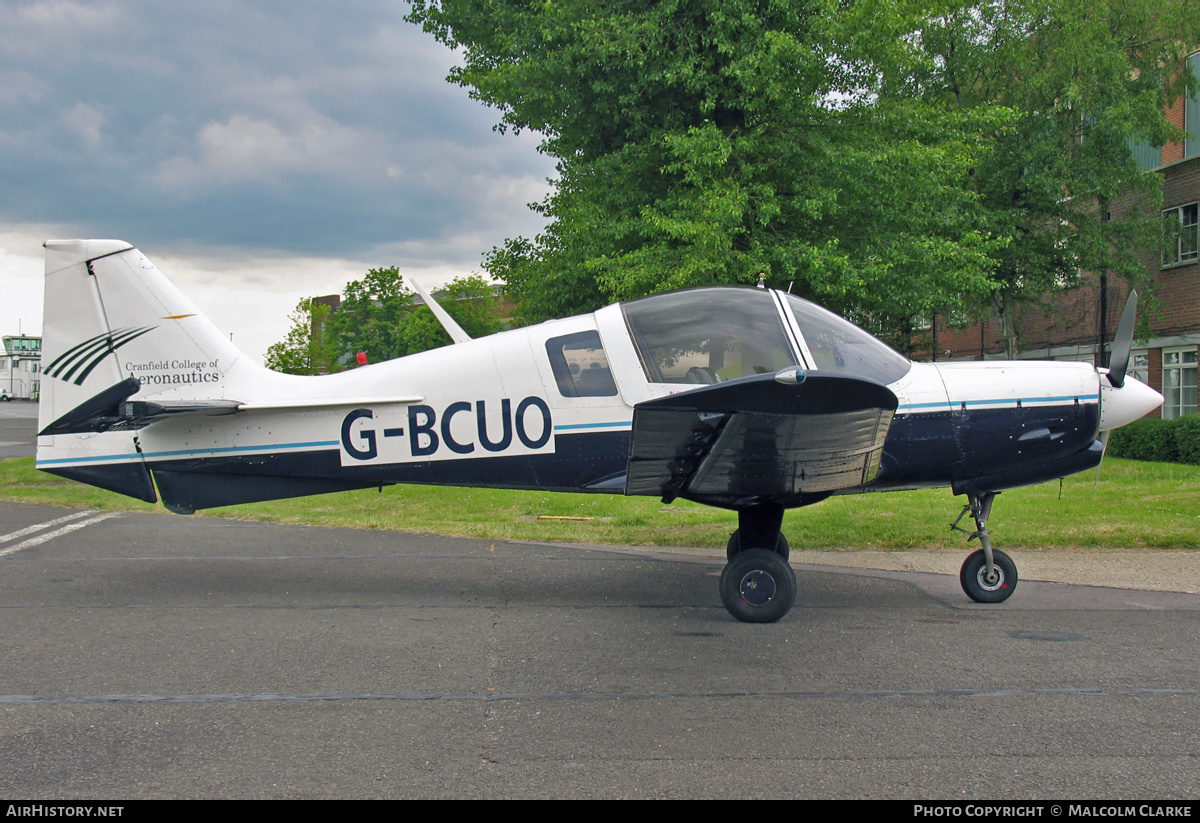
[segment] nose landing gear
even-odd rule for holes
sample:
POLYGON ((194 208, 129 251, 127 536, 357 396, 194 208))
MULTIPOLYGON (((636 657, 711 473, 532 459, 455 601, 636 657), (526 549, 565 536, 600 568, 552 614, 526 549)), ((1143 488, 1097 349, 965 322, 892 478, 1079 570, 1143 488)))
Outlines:
POLYGON ((999 603, 1008 599, 1016 588, 1018 577, 1015 563, 1004 553, 992 548, 989 531, 986 527, 996 492, 968 493, 968 503, 950 527, 954 530, 968 535, 968 542, 978 538, 982 547, 967 557, 960 570, 960 583, 966 595, 976 602, 985 603, 999 603), (969 511, 976 523, 976 530, 972 533, 958 524, 969 511))

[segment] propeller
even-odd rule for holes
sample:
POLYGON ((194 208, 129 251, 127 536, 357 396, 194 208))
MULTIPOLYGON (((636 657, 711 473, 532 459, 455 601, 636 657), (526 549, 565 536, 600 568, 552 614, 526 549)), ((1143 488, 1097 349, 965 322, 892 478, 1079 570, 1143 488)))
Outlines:
MULTIPOLYGON (((1124 309, 1111 347, 1107 377, 1111 386, 1118 389, 1123 387, 1130 359, 1137 306, 1137 290, 1131 290, 1124 309)), ((1097 464, 1093 490, 1098 487, 1103 459, 1112 430, 1105 430, 1099 434, 1102 447, 1101 462, 1097 464)))
POLYGON ((1134 289, 1130 294, 1125 307, 1114 338, 1110 354, 1108 378, 1111 385, 1116 388, 1123 387, 1131 353, 1137 306, 1137 293, 1134 289))
POLYGON ((1111 430, 1107 430, 1100 433, 1099 439, 1100 439, 1102 448, 1100 460, 1097 464, 1096 469, 1093 486, 1093 492, 1097 490, 1101 474, 1101 470, 1106 452, 1111 430))

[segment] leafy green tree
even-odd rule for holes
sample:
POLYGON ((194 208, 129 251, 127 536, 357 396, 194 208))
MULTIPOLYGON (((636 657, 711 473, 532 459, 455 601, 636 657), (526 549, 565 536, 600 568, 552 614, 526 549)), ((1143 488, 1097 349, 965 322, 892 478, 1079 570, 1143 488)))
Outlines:
POLYGON ((1180 137, 1162 118, 1162 105, 1184 89, 1178 66, 1189 44, 1200 42, 1200 14, 1193 0, 935 0, 893 4, 808 0, 631 0, 624 2, 489 0, 414 0, 409 19, 463 53, 463 63, 449 77, 501 112, 501 128, 533 129, 545 136, 541 149, 559 161, 554 191, 536 208, 551 220, 538 238, 513 238, 486 256, 485 269, 506 283, 524 321, 536 321, 667 288, 766 280, 820 300, 878 331, 911 328, 917 319, 955 309, 990 306, 1002 320, 1012 353, 1018 344, 1014 305, 1077 283, 1080 269, 1142 277, 1135 250, 1152 242, 1158 180, 1137 170, 1128 142, 1180 137))
POLYGON ((467 334, 473 338, 486 336, 501 330, 503 326, 501 301, 492 285, 479 274, 456 277, 434 295, 467 334))
POLYGON ((330 346, 328 335, 324 333, 330 312, 328 305, 314 303, 311 298, 303 298, 289 317, 292 324, 284 339, 268 347, 264 360, 267 368, 290 374, 311 375, 322 373, 328 369, 332 361, 331 354, 335 349, 330 346))
POLYGON ((362 278, 348 283, 343 292, 341 305, 328 321, 330 335, 340 360, 353 367, 355 352, 365 352, 370 362, 377 362, 406 355, 409 351, 401 333, 406 320, 412 311, 412 294, 405 286, 396 266, 383 268, 372 268, 362 278))
MULTIPOLYGON (((490 285, 479 275, 468 275, 453 280, 434 295, 438 302, 471 338, 482 337, 499 331, 502 327, 499 301, 490 285)), ((406 319, 401 333, 408 351, 413 353, 451 344, 451 339, 428 307, 423 305, 414 307, 406 319)))
POLYGON ((1190 46, 1200 41, 1200 10, 1195 3, 1172 0, 1006 0, 994 2, 955 1, 929 4, 927 17, 901 41, 912 48, 911 62, 897 61, 881 92, 881 100, 902 99, 958 111, 1008 110, 1013 118, 995 132, 991 146, 974 169, 968 184, 979 199, 981 226, 997 242, 989 252, 994 264, 994 284, 988 300, 1000 322, 1010 358, 1020 349, 1015 307, 1022 303, 1046 301, 1057 292, 1078 285, 1081 271, 1110 272, 1142 286, 1148 275, 1138 253, 1156 244, 1161 177, 1140 171, 1129 148, 1136 140, 1158 145, 1182 135, 1163 118, 1163 107, 1187 88, 1188 76, 1179 70, 1190 46))
POLYGON ((444 42, 464 49, 464 63, 450 77, 502 112, 502 127, 533 128, 546 136, 541 149, 559 160, 554 192, 537 208, 552 220, 539 238, 514 238, 487 256, 484 268, 506 283, 524 321, 535 321, 665 289, 716 283, 755 283, 761 277, 885 325, 893 315, 926 313, 963 294, 985 293, 993 263, 974 213, 975 194, 964 184, 997 119, 992 112, 947 112, 910 101, 876 105, 874 62, 890 56, 875 45, 883 23, 904 32, 895 6, 822 1, 761 3, 756 0, 676 0, 596 4, 579 0, 535 4, 481 0, 416 0, 410 17, 444 42))
MULTIPOLYGON (((363 278, 350 282, 345 288, 340 309, 329 318, 330 336, 337 351, 339 361, 350 367, 355 366, 354 353, 366 352, 369 362, 376 363, 448 344, 452 342, 428 307, 414 303, 414 294, 404 285, 403 278, 396 267, 370 269, 363 278)), ((471 337, 485 336, 500 330, 499 301, 490 285, 479 275, 468 275, 453 280, 437 293, 436 298, 471 337)))

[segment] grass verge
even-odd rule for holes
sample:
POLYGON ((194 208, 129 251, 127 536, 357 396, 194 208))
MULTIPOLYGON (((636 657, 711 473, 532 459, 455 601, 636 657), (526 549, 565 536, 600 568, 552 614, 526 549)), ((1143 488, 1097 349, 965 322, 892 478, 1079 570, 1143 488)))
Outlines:
MULTIPOLYGON (((270 522, 390 530, 482 538, 639 545, 723 547, 737 517, 730 512, 678 501, 668 506, 653 498, 408 485, 213 509, 196 515, 270 522)), ((1092 471, 1054 483, 1006 492, 998 497, 989 526, 996 546, 1040 550, 1071 548, 1166 548, 1196 550, 1200 544, 1200 467, 1108 458, 1097 486, 1092 471)), ((947 528, 966 498, 953 499, 946 488, 882 494, 836 496, 816 505, 787 513, 784 527, 792 546, 812 549, 881 550, 963 547, 965 539, 947 528)), ((0 500, 74 508, 114 509, 165 513, 165 509, 37 471, 32 457, 0 461, 0 500)))

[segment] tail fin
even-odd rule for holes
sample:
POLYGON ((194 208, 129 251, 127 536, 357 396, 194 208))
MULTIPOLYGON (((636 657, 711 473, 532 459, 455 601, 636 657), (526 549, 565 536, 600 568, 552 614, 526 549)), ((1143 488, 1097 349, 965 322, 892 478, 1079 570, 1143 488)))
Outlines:
POLYGON ((137 416, 109 414, 117 405, 136 394, 143 414, 148 408, 166 409, 191 404, 228 402, 232 378, 239 371, 261 369, 233 346, 139 251, 125 242, 110 240, 52 240, 46 242, 45 311, 39 429, 45 435, 105 431, 128 424, 137 416))
POLYGON ((129 434, 122 446, 107 435, 98 439, 95 434, 135 430, 167 415, 183 413, 221 414, 236 411, 235 391, 242 391, 263 369, 235 348, 139 251, 127 243, 114 240, 47 240, 43 331, 43 372, 40 384, 38 467, 153 502, 155 496, 149 475, 129 434), (98 482, 86 465, 90 451, 111 454, 114 449, 130 452, 120 473, 106 465, 106 482, 98 482))

